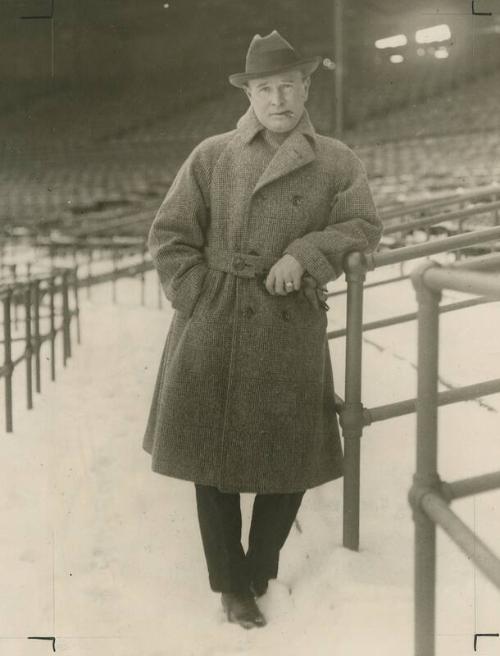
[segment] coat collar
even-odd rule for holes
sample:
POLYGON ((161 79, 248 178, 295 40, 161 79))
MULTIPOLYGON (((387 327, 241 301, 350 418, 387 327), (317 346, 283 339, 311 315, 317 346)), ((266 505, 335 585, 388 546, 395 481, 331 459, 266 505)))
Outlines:
MULTIPOLYGON (((317 136, 306 109, 304 113, 296 127, 279 148, 271 161, 259 179, 252 193, 254 193, 264 186, 277 179, 288 174, 293 171, 304 166, 316 158, 314 147, 317 136)), ((264 126, 260 123, 251 106, 239 120, 237 126, 237 132, 245 144, 250 144, 257 134, 263 130, 264 126)))
MULTIPOLYGON (((239 134, 245 143, 250 143, 258 133, 264 130, 264 126, 259 121, 252 107, 250 106, 244 115, 240 117, 237 123, 237 129, 239 134)), ((304 112, 299 122, 293 131, 308 136, 313 143, 316 138, 316 133, 306 109, 304 112)))

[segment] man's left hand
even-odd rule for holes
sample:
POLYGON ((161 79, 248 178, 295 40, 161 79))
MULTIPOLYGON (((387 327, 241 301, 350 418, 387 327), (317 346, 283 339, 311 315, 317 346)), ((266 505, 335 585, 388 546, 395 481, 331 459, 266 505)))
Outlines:
POLYGON ((305 270, 301 263, 289 254, 285 254, 272 266, 267 277, 265 284, 267 291, 272 295, 285 295, 293 291, 297 291, 300 289, 302 276, 305 270))

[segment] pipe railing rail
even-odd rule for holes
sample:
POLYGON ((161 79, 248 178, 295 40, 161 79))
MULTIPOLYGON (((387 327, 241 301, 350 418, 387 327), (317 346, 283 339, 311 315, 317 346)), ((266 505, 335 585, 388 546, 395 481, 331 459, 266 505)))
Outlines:
POLYGON ((425 228, 438 225, 445 222, 457 221, 458 225, 456 230, 461 230, 465 221, 473 217, 493 212, 496 222, 498 222, 498 212, 500 209, 500 201, 495 201, 489 203, 477 204, 472 207, 452 211, 435 215, 432 215, 408 221, 402 221, 385 227, 384 231, 384 235, 399 233, 407 233, 416 229, 425 228))
POLYGON ((500 226, 467 232, 462 234, 416 245, 408 246, 386 251, 367 254, 366 257, 367 268, 372 269, 386 265, 399 263, 435 254, 457 250, 469 246, 476 245, 500 240, 500 226))
MULTIPOLYGON (((363 331, 365 332, 412 321, 417 320, 417 313, 413 312, 382 319, 363 324, 363 331)), ((478 297, 448 304, 440 307, 440 313, 445 313, 458 310, 476 306, 482 304, 494 302, 492 299, 485 297, 478 297)), ((347 328, 343 328, 327 332, 327 338, 333 338, 342 337, 346 336, 347 328)))
POLYGON ((426 199, 408 203, 401 204, 382 209, 380 213, 383 220, 414 214, 418 214, 429 210, 432 211, 440 207, 444 207, 450 205, 462 205, 468 202, 479 201, 485 199, 500 198, 500 185, 492 185, 458 194, 456 193, 442 197, 431 199, 426 199))
POLYGON ((24 361, 26 369, 26 404, 28 409, 33 409, 33 386, 38 394, 42 391, 42 367, 41 348, 46 341, 50 343, 50 372, 51 380, 56 380, 56 338, 60 333, 62 337, 62 362, 65 367, 72 350, 71 326, 74 318, 77 324, 77 340, 80 344, 79 309, 79 300, 77 286, 77 271, 73 268, 53 270, 49 275, 39 276, 25 282, 18 282, 0 286, 0 301, 3 311, 2 316, 3 337, 0 341, 4 354, 3 363, 0 367, 0 378, 4 378, 5 390, 5 427, 7 432, 13 432, 13 377, 16 367, 24 361), (18 328, 13 321, 13 307, 21 305, 23 312, 23 330, 21 335, 16 334, 18 328), (14 355, 15 345, 24 342, 24 348, 18 355, 14 355), (73 303, 69 300, 73 291, 73 303))
MULTIPOLYGON (((344 440, 343 545, 357 551, 359 547, 360 463, 361 438, 365 424, 404 415, 414 411, 416 398, 367 410, 363 405, 361 399, 362 356, 363 331, 415 320, 419 314, 412 313, 368 323, 363 326, 363 305, 364 283, 367 272, 375 268, 447 252, 456 248, 500 239, 500 226, 412 246, 370 254, 350 253, 345 260, 345 268, 347 283, 346 329, 328 332, 328 338, 346 336, 345 401, 336 396, 335 403, 339 414, 344 440)), ((493 394, 499 392, 499 380, 481 383, 457 390, 444 391, 437 401, 442 404, 473 399, 480 395, 493 394)), ((478 298, 468 299, 439 307, 437 313, 461 309, 493 300, 482 296, 478 298)), ((472 261, 465 261, 451 265, 451 270, 464 272, 469 278, 472 261)), ((478 289, 474 285, 475 275, 470 285, 464 280, 462 291, 473 295, 478 289)), ((485 269, 494 265, 485 258, 478 258, 481 267, 485 269)), ((500 259, 500 255, 491 255, 493 263, 500 259)))
POLYGON ((74 233, 79 236, 87 236, 111 233, 112 234, 119 230, 136 228, 146 235, 152 220, 157 209, 156 205, 154 211, 152 209, 138 212, 130 216, 118 217, 104 221, 100 221, 98 225, 81 228, 74 233))
MULTIPOLYGON (((440 526, 495 586, 500 590, 500 560, 460 518, 448 506, 452 500, 500 488, 500 471, 453 482, 443 482, 440 478, 437 464, 438 442, 438 406, 440 402, 438 391, 439 319, 439 306, 442 289, 448 289, 489 295, 500 301, 500 263, 497 257, 492 260, 491 267, 486 266, 474 271, 469 262, 467 267, 441 267, 432 262, 428 262, 418 268, 412 277, 417 296, 418 308, 418 374, 416 407, 417 425, 417 442, 416 469, 408 497, 413 513, 415 527, 414 542, 414 590, 415 656, 434 656, 435 651, 436 585, 436 526, 440 526)), ((490 381, 482 385, 489 385, 492 392, 499 391, 498 381, 490 381)), ((463 392, 468 388, 462 388, 456 392, 463 392)))
MULTIPOLYGON (((99 235, 114 235, 118 234, 129 235, 139 234, 142 238, 146 235, 151 222, 158 208, 158 199, 153 202, 148 202, 141 207, 131 211, 122 211, 118 214, 114 212, 110 215, 104 215, 100 212, 81 212, 75 225, 68 224, 63 227, 65 232, 75 238, 84 238, 99 235)), ((37 225, 27 226, 3 225, 0 234, 0 239, 15 239, 21 240, 37 237, 44 228, 39 222, 37 225)))
MULTIPOLYGON (((500 379, 494 379, 482 382, 448 390, 438 393, 437 401, 438 405, 446 405, 463 401, 467 401, 489 395, 500 393, 500 379)), ((417 407, 417 399, 408 399, 405 400, 368 409, 364 408, 364 419, 365 425, 370 425, 378 421, 383 421, 392 418, 414 413, 417 407)))
MULTIPOLYGON (((33 407, 33 387, 37 393, 41 393, 41 348, 46 341, 50 343, 50 378, 56 380, 56 338, 61 333, 62 361, 65 366, 72 353, 71 329, 73 318, 76 323, 77 344, 81 341, 79 292, 85 288, 89 297, 91 289, 97 284, 112 283, 112 302, 117 302, 117 282, 124 278, 137 278, 140 283, 140 304, 146 305, 146 273, 155 269, 143 241, 132 240, 128 243, 103 239, 84 245, 91 255, 85 272, 81 266, 65 267, 52 265, 45 273, 34 273, 34 262, 26 262, 24 268, 18 264, 4 264, 0 271, 8 270, 10 277, 4 281, 0 280, 0 306, 3 310, 3 317, 0 321, 3 337, 0 341, 4 354, 4 362, 0 366, 0 377, 5 381, 5 426, 7 432, 13 432, 13 374, 16 367, 25 361, 26 373, 26 401, 28 410, 33 407), (95 254, 94 247, 107 250, 112 256, 101 260, 106 266, 97 271, 92 269, 92 264, 99 264, 99 257, 95 254), (14 354, 14 350, 24 345, 22 352, 14 354)), ((164 296, 159 277, 157 277, 157 301, 159 309, 163 308, 164 296)), ((74 244, 64 241, 52 245, 57 250, 72 249, 74 244)))
MULTIPOLYGON (((463 225, 466 220, 488 212, 495 212, 495 220, 496 224, 500 215, 500 200, 484 205, 477 205, 469 208, 443 214, 426 216, 406 223, 402 221, 397 224, 386 226, 384 230, 384 236, 399 233, 404 238, 417 228, 425 228, 428 240, 430 237, 429 228, 445 222, 457 221, 457 232, 462 234, 452 235, 458 237, 477 233, 478 229, 464 231, 463 225)), ((401 271, 400 275, 390 277, 365 284, 365 289, 373 287, 383 286, 397 282, 407 281, 410 277, 401 271)), ((457 260, 461 254, 460 250, 478 244, 472 236, 472 243, 467 240, 459 242, 457 246, 450 245, 449 252, 454 253, 457 260)), ((347 288, 327 293, 329 298, 346 294, 347 288)), ((500 241, 498 242, 490 242, 487 247, 490 252, 500 249, 500 241)), ((400 252, 401 246, 387 250, 380 250, 377 256, 385 252, 400 252)), ((500 186, 497 190, 500 197, 500 186)), ((423 244, 419 244, 414 247, 419 247, 423 244)), ((435 243, 440 243, 438 238, 435 243)))
MULTIPOLYGON (((145 305, 145 286, 146 284, 145 273, 153 270, 154 266, 151 260, 145 259, 139 263, 121 266, 115 265, 111 270, 97 273, 78 279, 78 286, 88 288, 98 284, 110 282, 113 284, 112 299, 115 304, 117 301, 117 294, 115 286, 118 280, 124 278, 139 278, 140 288, 141 305, 145 305)), ((162 290, 160 281, 158 276, 158 307, 162 309, 162 290)))
MULTIPOLYGON (((77 239, 70 237, 51 239, 42 237, 32 241, 35 252, 35 259, 21 263, 0 262, 0 287, 3 277, 5 282, 20 282, 30 280, 36 267, 42 271, 51 270, 59 266, 60 261, 71 261, 78 271, 77 287, 85 289, 89 300, 92 295, 92 288, 98 284, 111 282, 113 303, 117 303, 117 281, 123 278, 139 278, 141 304, 146 305, 146 273, 154 268, 149 255, 145 241, 141 238, 120 237, 116 238, 95 238, 77 239), (45 268, 39 252, 40 248, 45 249, 48 255, 45 268)), ((163 293, 159 277, 157 281, 158 288, 157 303, 159 308, 163 308, 163 293)), ((17 304, 14 298, 13 307, 14 318, 17 323, 17 304)))

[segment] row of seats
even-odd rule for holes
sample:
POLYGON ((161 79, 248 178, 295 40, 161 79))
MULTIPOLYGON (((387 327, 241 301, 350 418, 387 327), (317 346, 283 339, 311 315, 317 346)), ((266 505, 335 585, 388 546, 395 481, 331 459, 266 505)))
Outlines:
MULTIPOLYGON (((194 145, 206 136, 231 129, 248 104, 243 94, 232 89, 224 95, 198 103, 192 109, 174 114, 153 105, 149 110, 150 117, 124 127, 118 120, 113 123, 107 118, 107 132, 97 133, 90 139, 85 137, 89 128, 84 116, 88 103, 74 109, 74 115, 66 119, 66 129, 51 138, 35 138, 36 130, 31 126, 0 145, 0 155, 5 165, 0 169, 0 219, 5 223, 43 225, 48 230, 81 221, 84 216, 114 216, 121 211, 129 213, 164 195, 180 164, 194 145)), ((500 127, 498 112, 491 112, 492 97, 500 101, 500 76, 496 88, 490 78, 475 82, 472 86, 423 104, 387 114, 384 118, 366 122, 355 132, 347 132, 344 137, 366 164, 376 202, 381 206, 391 201, 405 202, 443 192, 480 186, 498 180, 500 172, 500 127), (424 136, 420 133, 439 125, 449 127, 448 136, 424 136), (474 115, 482 129, 467 130, 464 124, 474 115), (419 124, 418 134, 410 127, 419 124), (452 115, 449 111, 450 102, 455 109, 452 115)), ((311 97, 310 113, 320 132, 329 130, 330 114, 325 110, 328 98, 321 86, 311 97)), ((51 101, 46 95, 41 99, 39 109, 58 111, 58 94, 51 101)), ((119 104, 109 102, 108 109, 120 117, 119 104)))
POLYGON ((495 131, 500 130, 500 71, 497 71, 454 89, 444 89, 443 93, 418 103, 410 103, 403 107, 396 108, 377 117, 365 119, 346 134, 348 141, 365 144, 369 142, 375 144, 396 139, 410 139, 430 136, 469 133, 473 131, 495 131))

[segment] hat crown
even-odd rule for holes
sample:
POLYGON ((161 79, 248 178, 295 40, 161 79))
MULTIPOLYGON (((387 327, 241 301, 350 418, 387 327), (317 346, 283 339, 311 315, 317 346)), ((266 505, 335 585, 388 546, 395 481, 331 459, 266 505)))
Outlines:
POLYGON ((279 67, 292 65, 296 62, 300 62, 300 57, 288 41, 281 36, 275 29, 271 33, 263 37, 258 34, 253 37, 248 50, 246 58, 246 73, 257 73, 260 71, 271 70, 279 67))
POLYGON ((263 37, 257 33, 252 39, 246 57, 246 69, 244 73, 237 73, 229 76, 230 83, 237 87, 244 88, 249 80, 262 77, 266 77, 295 69, 300 69, 304 75, 311 75, 317 68, 321 60, 319 56, 304 58, 274 29, 270 34, 263 37))

